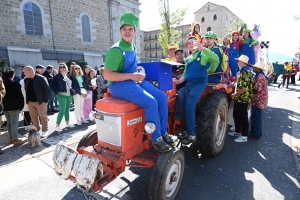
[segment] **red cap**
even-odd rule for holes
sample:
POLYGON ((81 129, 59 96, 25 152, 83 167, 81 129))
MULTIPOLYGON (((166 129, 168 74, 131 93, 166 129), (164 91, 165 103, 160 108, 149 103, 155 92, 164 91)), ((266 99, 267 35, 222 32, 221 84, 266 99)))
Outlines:
POLYGON ((237 34, 239 37, 239 32, 234 32, 233 31, 232 36, 235 34, 237 34))

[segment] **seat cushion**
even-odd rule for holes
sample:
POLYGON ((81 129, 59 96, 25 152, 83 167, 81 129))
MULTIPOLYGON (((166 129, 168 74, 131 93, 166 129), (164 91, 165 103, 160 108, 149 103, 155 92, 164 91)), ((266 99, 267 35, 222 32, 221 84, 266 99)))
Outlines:
POLYGON ((116 98, 112 97, 108 97, 97 101, 96 104, 96 109, 100 111, 108 112, 113 113, 124 113, 139 109, 141 107, 133 103, 126 100, 116 98))

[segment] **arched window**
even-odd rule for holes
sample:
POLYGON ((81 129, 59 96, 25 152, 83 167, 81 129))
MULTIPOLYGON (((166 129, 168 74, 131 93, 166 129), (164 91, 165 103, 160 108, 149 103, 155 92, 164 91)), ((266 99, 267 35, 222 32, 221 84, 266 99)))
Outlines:
POLYGON ((210 11, 210 5, 207 5, 207 11, 210 11))
POLYGON ((211 27, 207 27, 207 31, 211 31, 211 27))
POLYGON ((24 19, 25 25, 26 35, 43 35, 43 27, 41 13, 40 8, 35 4, 31 2, 27 2, 23 7, 24 19))
POLYGON ((213 20, 217 20, 217 16, 216 14, 213 16, 213 20))
POLYGON ((205 18, 203 17, 202 16, 201 22, 205 22, 205 18))
POLYGON ((83 38, 83 42, 91 42, 91 37, 90 24, 90 20, 88 16, 87 15, 83 15, 81 18, 82 32, 83 38))

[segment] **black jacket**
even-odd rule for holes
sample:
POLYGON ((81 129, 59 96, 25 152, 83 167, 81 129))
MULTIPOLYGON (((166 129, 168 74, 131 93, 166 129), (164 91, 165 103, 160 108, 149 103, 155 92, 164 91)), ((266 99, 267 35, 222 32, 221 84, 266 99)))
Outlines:
MULTIPOLYGON (((81 90, 78 82, 76 77, 74 76, 70 76, 70 78, 72 82, 72 87, 77 93, 81 95, 81 90)), ((83 77, 82 76, 83 81, 82 85, 83 83, 83 88, 87 89, 87 87, 83 77)))
MULTIPOLYGON (((52 91, 56 94, 58 94, 60 92, 67 92, 66 85, 66 81, 65 81, 63 76, 59 73, 53 77, 50 87, 52 91)), ((71 80, 70 76, 67 73, 67 77, 71 80)), ((73 88, 73 80, 72 83, 71 87, 73 88)))
POLYGON ((50 85, 53 78, 53 75, 46 70, 45 70, 43 74, 42 74, 47 80, 49 85, 50 85))
POLYGON ((3 81, 6 91, 6 93, 3 99, 3 110, 6 111, 22 110, 24 106, 24 98, 22 94, 21 87, 21 86, 18 82, 10 80, 11 79, 7 79, 3 81))
MULTIPOLYGON (((36 95, 37 100, 41 105, 43 102, 47 103, 50 98, 51 90, 48 84, 47 80, 44 76, 37 74, 35 74, 35 76, 33 79, 33 85, 34 91, 36 95)), ((27 92, 28 85, 30 80, 27 78, 24 79, 25 88, 26 94, 27 92)), ((26 102, 28 105, 28 95, 26 95, 26 102)))
POLYGON ((85 89, 91 91, 93 90, 93 85, 91 83, 91 79, 87 76, 89 75, 83 75, 82 78, 83 78, 83 82, 85 82, 85 89))

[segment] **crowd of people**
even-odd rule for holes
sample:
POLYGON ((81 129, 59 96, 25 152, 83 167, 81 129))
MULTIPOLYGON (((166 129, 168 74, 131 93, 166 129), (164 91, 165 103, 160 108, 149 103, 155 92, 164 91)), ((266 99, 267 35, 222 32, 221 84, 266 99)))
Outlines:
MULTIPOLYGON (((46 68, 42 65, 38 64, 35 69, 31 66, 22 66, 22 70, 21 79, 16 76, 13 68, 6 68, 2 73, 2 78, 0 78, 0 126, 5 126, 2 122, 2 116, 5 115, 6 120, 5 125, 10 136, 9 143, 16 147, 20 145, 24 142, 18 138, 18 125, 20 112, 23 112, 24 127, 31 125, 37 128, 37 132, 41 132, 41 137, 48 137, 48 116, 57 113, 56 120, 56 126, 55 131, 62 132, 61 122, 64 117, 66 129, 76 127, 70 121, 70 107, 74 106, 74 113, 77 125, 82 125, 82 123, 89 123, 89 113, 94 109, 97 100, 103 98, 103 95, 106 91, 106 80, 102 77, 103 65, 97 72, 87 65, 82 68, 73 61, 69 67, 64 63, 59 63, 57 71, 52 65, 48 65, 46 68)), ((0 149, 0 154, 3 152, 0 149)))

